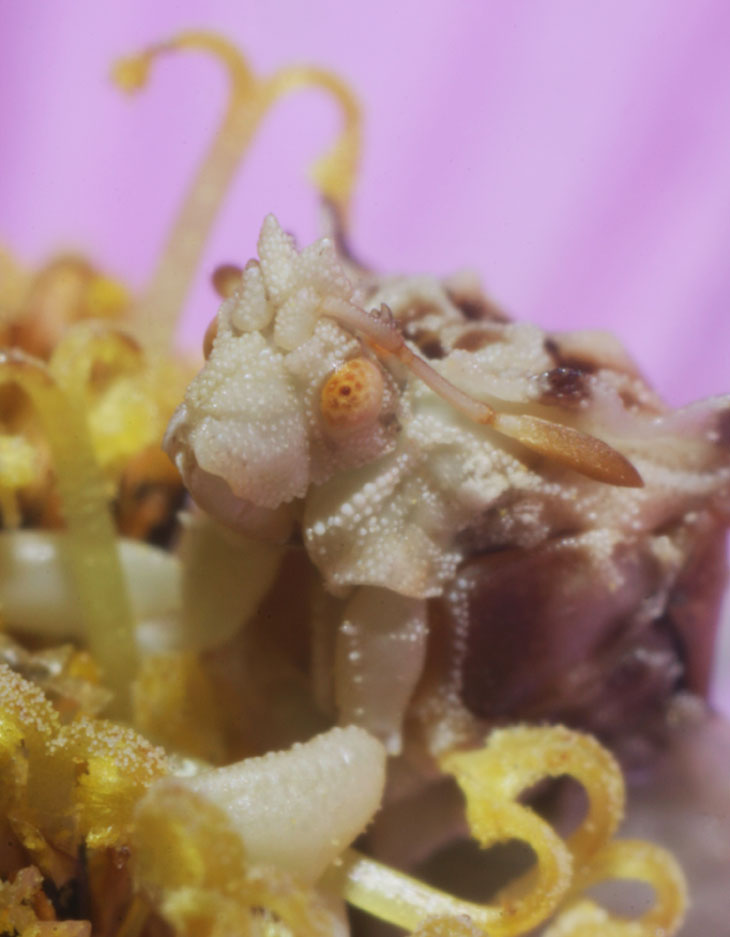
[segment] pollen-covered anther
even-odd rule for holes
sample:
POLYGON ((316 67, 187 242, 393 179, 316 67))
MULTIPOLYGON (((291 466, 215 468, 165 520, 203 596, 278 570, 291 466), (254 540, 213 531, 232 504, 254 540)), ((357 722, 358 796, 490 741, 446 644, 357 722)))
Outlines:
POLYGON ((323 418, 327 427, 334 432, 350 432, 374 422, 380 414, 383 396, 384 384, 381 370, 375 363, 364 357, 359 357, 347 361, 330 375, 322 389, 320 405, 323 418))

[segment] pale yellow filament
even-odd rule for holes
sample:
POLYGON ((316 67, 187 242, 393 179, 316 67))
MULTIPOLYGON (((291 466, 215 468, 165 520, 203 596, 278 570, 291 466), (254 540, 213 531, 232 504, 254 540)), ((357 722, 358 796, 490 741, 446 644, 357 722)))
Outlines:
POLYGON ((467 799, 467 817, 473 830, 484 830, 479 839, 499 833, 504 804, 532 813, 517 800, 522 793, 545 778, 570 776, 582 785, 588 796, 587 815, 565 843, 573 855, 576 872, 589 863, 598 851, 613 835, 623 816, 624 804, 624 784, 619 766, 611 754, 592 736, 559 726, 549 727, 517 726, 493 732, 481 750, 448 754, 441 759, 441 768, 455 776, 467 799))
POLYGON ((330 93, 342 110, 343 126, 339 136, 330 150, 316 161, 310 170, 311 177, 322 194, 336 205, 346 219, 352 192, 355 184, 361 149, 361 118, 360 109, 354 94, 341 79, 326 70, 311 66, 295 66, 285 68, 274 74, 263 86, 269 106, 279 97, 291 91, 309 87, 322 89, 330 93))
POLYGON ((183 303, 188 292, 206 241, 231 181, 245 151, 265 114, 277 99, 290 91, 309 86, 321 88, 331 94, 343 111, 344 127, 334 147, 313 167, 315 181, 323 195, 345 212, 354 182, 360 146, 360 114, 354 95, 336 76, 315 67, 284 68, 268 79, 257 79, 236 47, 221 37, 203 32, 191 32, 154 46, 116 66, 113 76, 122 89, 134 91, 145 86, 152 63, 161 54, 186 49, 205 51, 217 57, 228 71, 231 85, 230 99, 222 124, 185 198, 152 278, 137 308, 138 328, 149 346, 159 351, 169 348, 183 303))
POLYGON ((569 869, 565 870, 564 885, 547 907, 525 901, 502 907, 495 905, 481 905, 461 899, 434 888, 365 856, 350 848, 343 853, 341 861, 331 867, 326 876, 326 885, 335 889, 350 904, 394 925, 414 931, 430 917, 466 916, 489 937, 507 937, 525 933, 532 927, 544 920, 555 908, 570 879, 569 869))
POLYGON ((28 396, 39 414, 54 461, 61 507, 68 528, 68 543, 71 568, 84 618, 90 650, 104 673, 106 682, 115 692, 114 708, 118 714, 126 713, 129 703, 129 690, 136 668, 136 650, 131 609, 117 550, 116 536, 105 493, 105 482, 95 459, 83 410, 61 388, 44 364, 17 351, 0 352, 0 383, 16 383, 28 396))
MULTIPOLYGON (((684 876, 676 861, 667 851, 651 843, 638 840, 616 840, 609 843, 596 855, 591 863, 577 876, 571 891, 577 895, 599 882, 616 879, 644 882, 654 890, 654 901, 650 909, 636 919, 631 920, 609 915, 609 919, 616 929, 616 933, 628 936, 637 932, 643 937, 668 936, 677 932, 684 918, 687 904, 687 891, 684 876)), ((594 902, 580 901, 581 908, 595 908, 594 902)), ((576 929, 576 937, 583 933, 576 929)), ((566 937, 573 932, 566 930, 566 937)))
POLYGON ((135 895, 132 899, 131 903, 120 926, 116 933, 116 937, 139 937, 145 926, 150 915, 151 911, 150 907, 145 898, 140 895, 135 895))
POLYGON ((682 874, 672 857, 659 847, 638 841, 610 841, 623 812, 624 788, 620 770, 611 755, 589 736, 559 727, 517 727, 493 732, 484 749, 449 754, 442 759, 442 768, 455 776, 465 795, 467 817, 473 835, 482 846, 517 838, 529 844, 538 858, 533 870, 498 894, 493 904, 481 905, 451 896, 349 849, 328 872, 326 881, 350 903, 394 925, 415 931, 429 919, 443 919, 448 933, 448 920, 466 919, 490 937, 507 937, 526 933, 562 908, 549 932, 556 937, 584 937, 602 934, 626 937, 670 936, 680 926, 685 905, 685 888, 682 874), (573 776, 584 786, 589 800, 587 815, 577 830, 565 841, 517 798, 543 777, 573 776), (655 890, 655 904, 646 914, 632 921, 617 918, 579 896, 596 882, 624 877, 646 882, 655 890), (593 930, 584 929, 592 920, 599 923, 593 930))

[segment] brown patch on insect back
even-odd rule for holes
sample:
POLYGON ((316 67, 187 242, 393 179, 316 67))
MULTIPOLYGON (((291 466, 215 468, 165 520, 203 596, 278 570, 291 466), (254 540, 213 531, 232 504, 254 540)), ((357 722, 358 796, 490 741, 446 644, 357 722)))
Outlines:
POLYGON ((577 368, 560 366, 543 373, 539 376, 538 381, 541 391, 540 401, 545 404, 572 405, 577 405, 591 397, 590 376, 584 371, 577 368))
POLYGON ((558 343, 553 338, 546 338, 543 342, 543 347, 546 353, 550 356, 557 366, 559 366, 562 359, 558 343))
POLYGON ((621 554, 620 567, 625 575, 625 586, 617 589, 611 579, 598 576, 589 550, 568 539, 563 547, 550 546, 532 551, 511 550, 475 558, 462 572, 467 591, 469 625, 463 669, 462 699, 469 710, 481 718, 528 717, 557 714, 567 701, 574 701, 604 675, 601 662, 635 636, 636 619, 645 595, 657 586, 659 572, 652 555, 641 549, 627 549, 621 554))
POLYGON ((647 391, 646 384, 625 374, 615 386, 620 401, 627 412, 640 413, 659 416, 664 413, 665 409, 657 397, 652 393, 647 391))
POLYGON ((545 338, 543 345, 544 349, 551 357, 558 368, 570 369, 583 372, 587 374, 593 374, 600 368, 600 364, 594 360, 565 353, 553 338, 545 338))
POLYGON ((416 345, 421 353, 428 359, 441 359, 445 357, 446 351, 439 337, 434 331, 426 329, 414 329, 410 326, 404 329, 405 336, 416 345))
POLYGON ((472 329, 462 334, 453 344, 453 350, 462 350, 470 352, 475 352, 489 345, 501 340, 501 333, 487 328, 472 329))
POLYGON ((462 293, 455 290, 446 290, 450 299, 468 321, 487 321, 503 323, 508 323, 510 319, 496 304, 481 294, 473 293, 462 293))
POLYGON ((409 334, 409 328, 415 331, 418 328, 417 323, 421 322, 429 316, 435 316, 440 318, 442 314, 441 308, 432 303, 424 301, 417 301, 398 310, 397 315, 397 319, 407 337, 411 337, 409 334))
POLYGON ((634 392, 628 389, 622 389, 619 393, 619 397, 625 409, 629 411, 637 411, 643 408, 643 403, 634 392))

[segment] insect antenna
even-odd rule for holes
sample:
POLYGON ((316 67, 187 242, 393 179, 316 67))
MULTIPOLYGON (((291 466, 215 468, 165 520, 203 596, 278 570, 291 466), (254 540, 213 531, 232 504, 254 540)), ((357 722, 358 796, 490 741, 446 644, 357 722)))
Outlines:
POLYGON ((626 457, 602 440, 569 426, 526 414, 510 414, 502 413, 458 388, 408 347, 387 306, 383 304, 379 311, 369 312, 346 300, 328 296, 323 305, 323 311, 347 328, 364 335, 373 351, 383 360, 393 356, 442 398, 475 422, 490 427, 501 434, 514 439, 531 450, 569 467, 590 478, 616 486, 643 487, 643 482, 637 470, 626 457))

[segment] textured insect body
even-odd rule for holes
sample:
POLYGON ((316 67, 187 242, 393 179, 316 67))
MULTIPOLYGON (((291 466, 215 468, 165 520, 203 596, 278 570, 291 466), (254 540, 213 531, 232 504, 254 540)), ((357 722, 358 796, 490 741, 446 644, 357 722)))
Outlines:
POLYGON ((299 253, 271 216, 262 227, 258 260, 246 266, 239 289, 223 304, 208 361, 189 389, 168 430, 166 445, 199 505, 243 532, 286 540, 299 528, 307 554, 333 600, 335 627, 314 627, 319 658, 335 662, 334 697, 338 718, 374 730, 397 752, 406 710, 431 752, 483 735, 484 723, 505 716, 558 716, 612 735, 630 707, 638 714, 658 711, 681 679, 703 689, 721 580, 723 530, 730 513, 730 456, 726 429, 730 404, 723 397, 671 414, 651 390, 613 338, 597 333, 546 334, 534 326, 509 322, 467 279, 379 278, 338 257, 326 238, 299 253))

